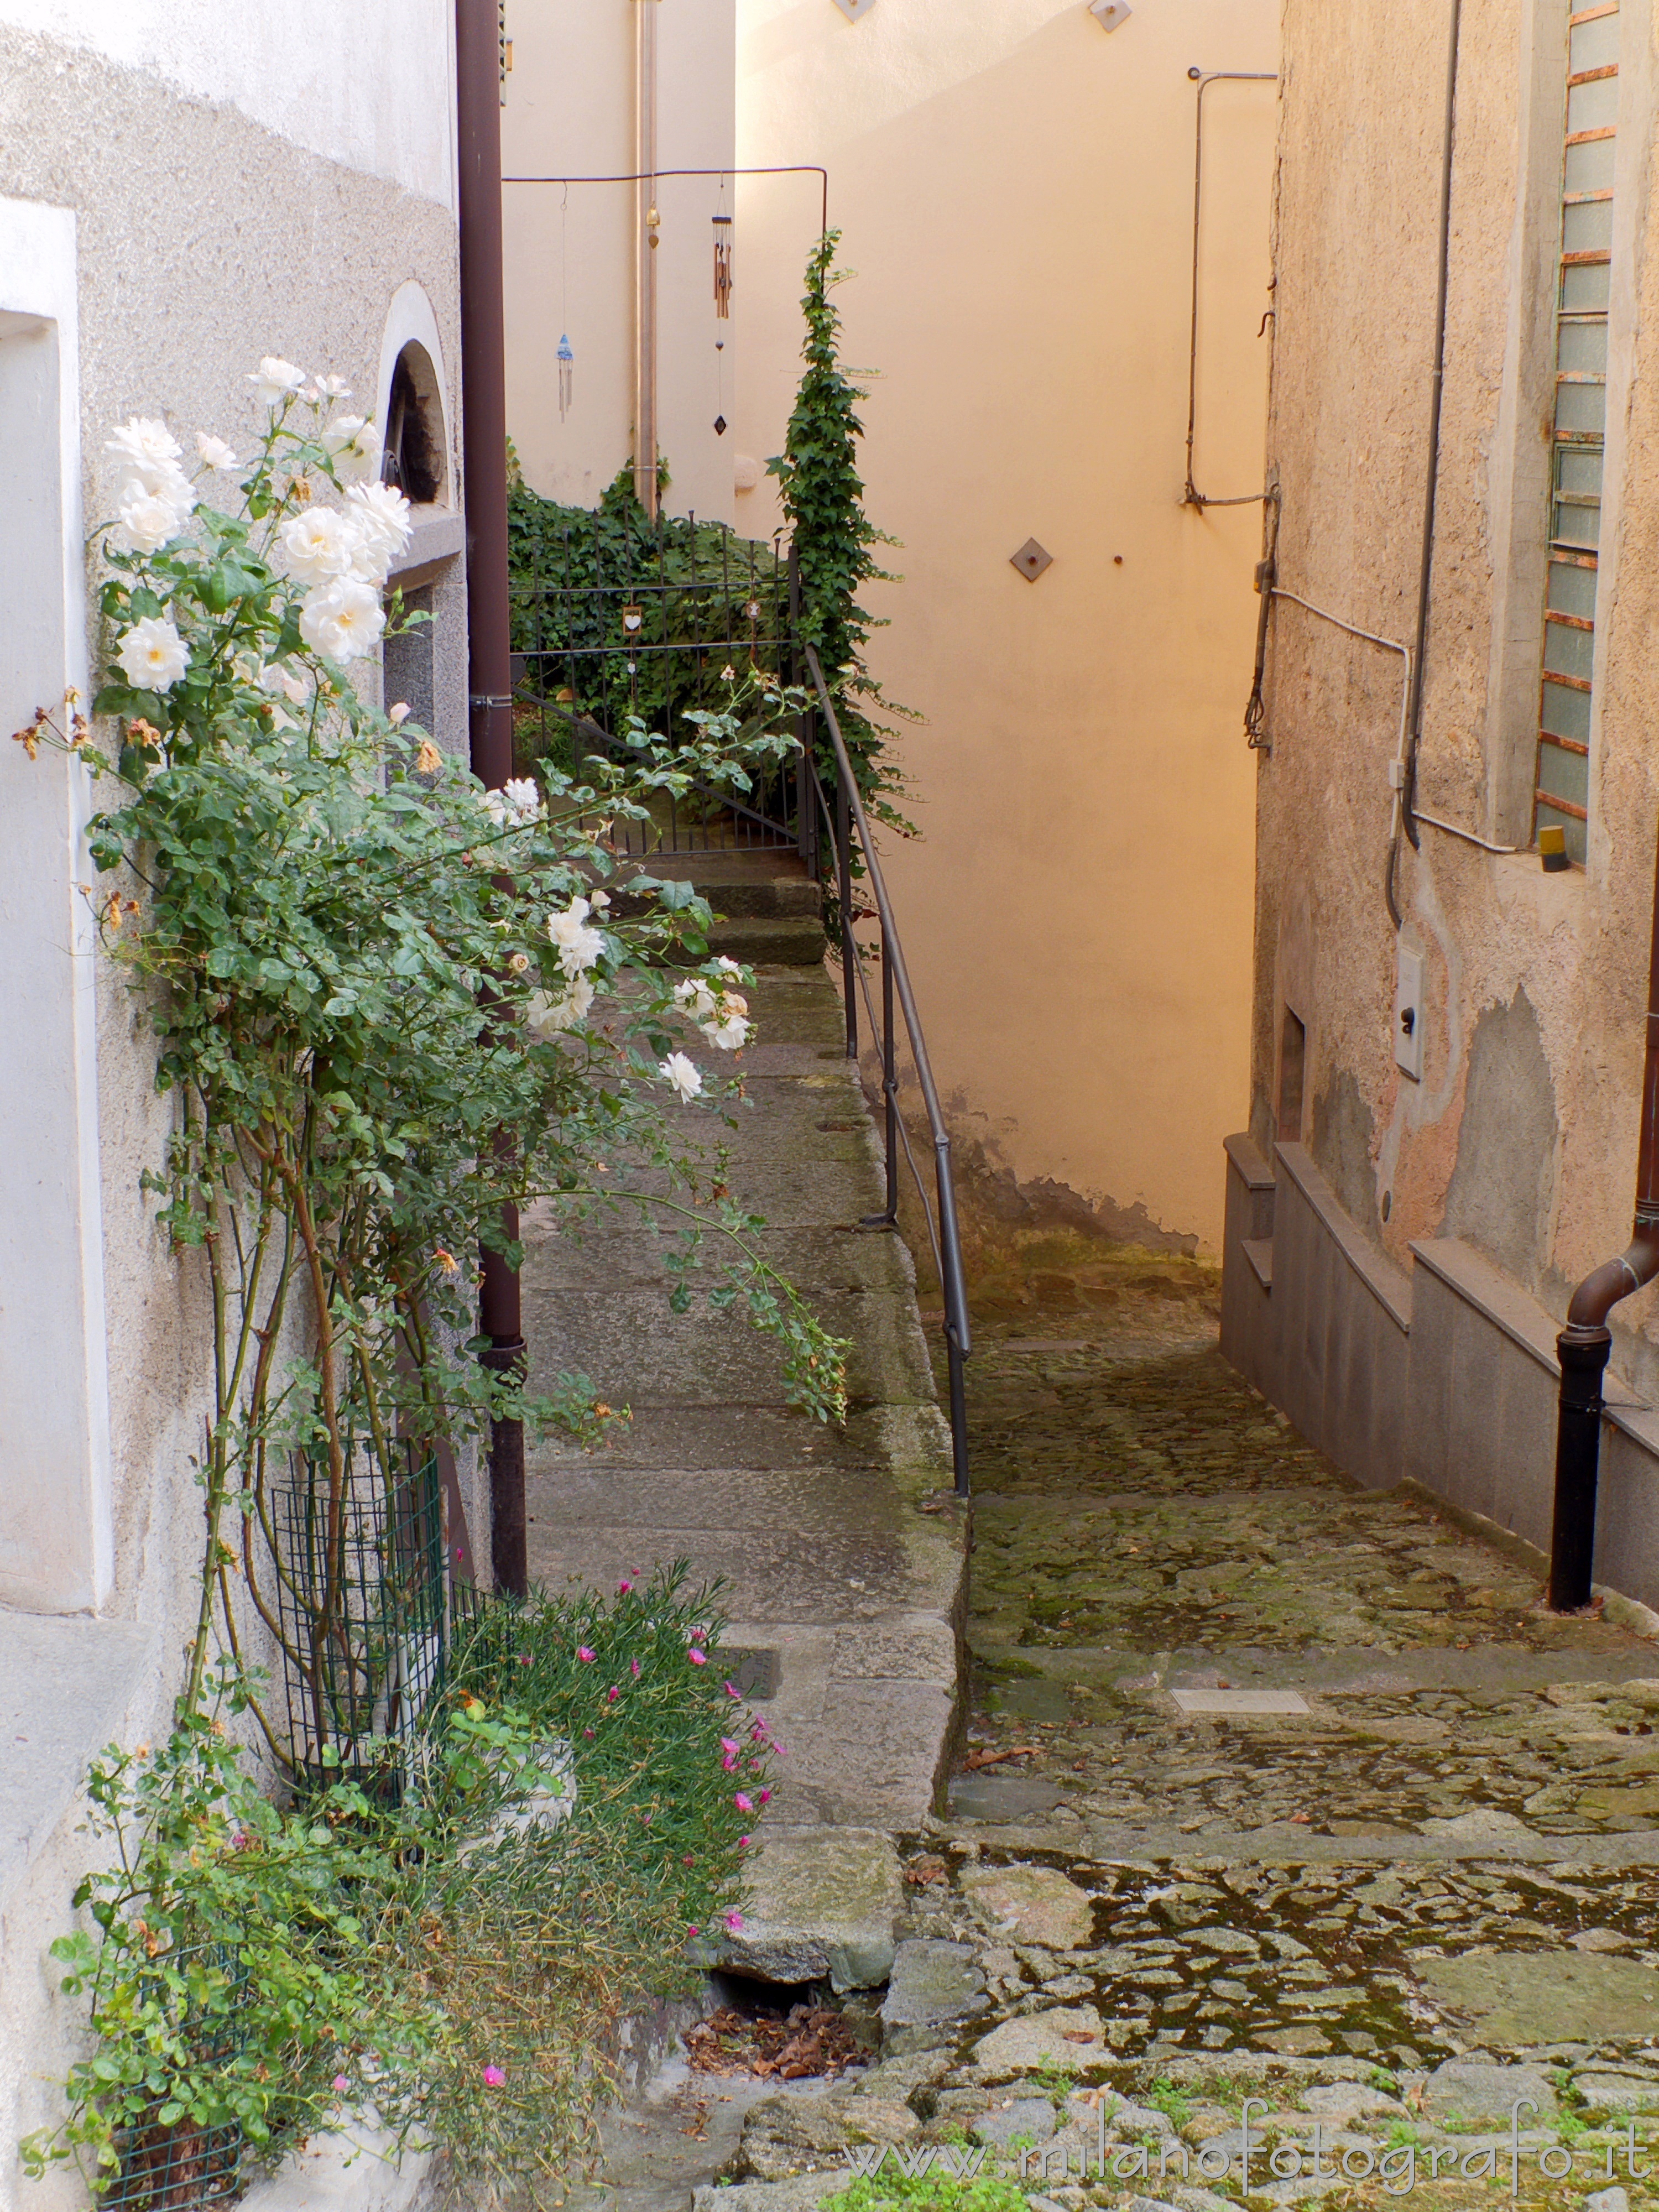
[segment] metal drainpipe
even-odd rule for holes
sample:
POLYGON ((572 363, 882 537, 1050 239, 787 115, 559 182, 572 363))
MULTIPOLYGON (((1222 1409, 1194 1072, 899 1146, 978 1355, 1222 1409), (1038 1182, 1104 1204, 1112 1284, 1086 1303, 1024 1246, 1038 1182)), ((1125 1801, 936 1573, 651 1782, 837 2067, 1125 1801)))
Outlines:
POLYGON ((1557 1346, 1561 1370, 1549 1603, 1558 1612, 1577 1611, 1591 1600, 1603 1377, 1612 1346, 1607 1317, 1616 1304, 1659 1275, 1659 863, 1656 859, 1634 1224, 1631 1243, 1622 1257, 1605 1263, 1583 1279, 1574 1291, 1557 1346))
POLYGON ((635 259, 635 483, 636 497, 653 522, 658 516, 657 326, 658 289, 656 260, 659 232, 658 183, 658 0, 635 0, 636 32, 635 69, 636 118, 635 259))
MULTIPOLYGON (((471 763, 476 775, 489 787, 501 787, 512 775, 511 665, 508 581, 500 106, 501 67, 497 0, 455 0, 463 426, 463 483, 466 534, 471 763)), ((489 1459, 492 1570, 496 1589, 522 1596, 528 1589, 523 1424, 499 1420, 493 1424, 489 1459)), ((482 1364, 501 1374, 523 1367, 520 1278, 498 1253, 483 1250, 478 1324, 489 1343, 482 1364)), ((518 1238, 517 1208, 503 1208, 502 1230, 511 1242, 518 1238)))

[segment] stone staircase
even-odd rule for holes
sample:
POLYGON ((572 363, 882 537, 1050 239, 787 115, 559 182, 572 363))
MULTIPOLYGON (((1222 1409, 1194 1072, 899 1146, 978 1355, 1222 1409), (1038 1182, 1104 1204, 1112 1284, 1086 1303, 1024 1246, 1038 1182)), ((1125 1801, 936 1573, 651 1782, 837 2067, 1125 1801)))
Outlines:
POLYGON ((843 1429, 825 1429, 788 1408, 774 1346, 733 1310, 671 1312, 659 1239, 623 1216, 577 1240, 558 1233, 544 1211, 525 1220, 524 1309, 533 1383, 575 1370, 633 1417, 601 1449, 552 1443, 532 1449, 528 1480, 530 1573, 551 1587, 574 1575, 601 1586, 684 1558, 695 1582, 717 1583, 743 1686, 787 1749, 765 1818, 746 1931, 730 1939, 730 1962, 775 1979, 880 1982, 890 1963, 898 1873, 887 1838, 919 1828, 934 1808, 958 1735, 967 1516, 951 1495, 948 1430, 938 1407, 907 1249, 896 1234, 860 1225, 882 1206, 881 1158, 855 1066, 846 1059, 841 999, 826 968, 817 889, 790 856, 716 855, 679 865, 721 915, 714 948, 755 965, 757 1038, 740 1060, 749 1099, 736 1131, 709 1129, 730 1146, 732 1196, 768 1221, 760 1243, 836 1334, 850 1340, 850 1414, 843 1429))

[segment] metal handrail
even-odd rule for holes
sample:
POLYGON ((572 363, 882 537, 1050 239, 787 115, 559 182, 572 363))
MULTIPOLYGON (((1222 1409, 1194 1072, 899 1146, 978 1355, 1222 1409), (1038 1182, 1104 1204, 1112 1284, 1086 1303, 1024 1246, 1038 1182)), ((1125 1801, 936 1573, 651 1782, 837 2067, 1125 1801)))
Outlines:
POLYGON ((972 1347, 951 1161, 951 1139, 943 1118, 924 1035, 873 836, 817 654, 809 644, 804 655, 826 725, 836 765, 836 822, 831 823, 822 783, 814 777, 836 860, 840 893, 848 1057, 858 1057, 855 980, 869 997, 850 904, 850 827, 855 827, 881 927, 884 1018, 879 1025, 886 1127, 887 1212, 877 1219, 896 1223, 896 1141, 908 1159, 926 1214, 944 1297, 955 1492, 965 1498, 969 1493, 964 1366, 972 1347), (938 1228, 898 1111, 893 1006, 896 994, 927 1118, 935 1159, 938 1228))

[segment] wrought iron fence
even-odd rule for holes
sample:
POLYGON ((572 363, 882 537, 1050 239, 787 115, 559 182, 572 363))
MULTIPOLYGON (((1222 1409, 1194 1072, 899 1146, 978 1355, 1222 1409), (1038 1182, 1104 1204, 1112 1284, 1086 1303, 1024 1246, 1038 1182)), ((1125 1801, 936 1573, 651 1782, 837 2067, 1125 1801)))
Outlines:
MULTIPOLYGON (((518 568, 512 594, 514 756, 521 774, 544 758, 574 774, 586 757, 625 758, 630 719, 672 743, 685 738, 687 714, 720 711, 730 701, 729 672, 750 666, 788 683, 799 675, 793 619, 796 590, 791 559, 774 544, 743 538, 724 525, 634 526, 623 516, 608 530, 541 537, 518 568)), ((649 822, 617 823, 612 834, 618 851, 639 856, 799 850, 813 829, 805 760, 792 758, 758 772, 748 790, 696 787, 683 796, 660 794, 649 822)))

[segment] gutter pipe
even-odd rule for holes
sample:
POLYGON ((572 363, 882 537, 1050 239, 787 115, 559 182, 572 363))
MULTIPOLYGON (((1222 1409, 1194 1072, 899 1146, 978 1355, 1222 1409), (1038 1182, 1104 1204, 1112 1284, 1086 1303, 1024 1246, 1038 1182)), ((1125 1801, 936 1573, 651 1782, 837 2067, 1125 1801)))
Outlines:
MULTIPOLYGON (((507 448, 501 170, 501 61, 496 0, 455 0, 462 382, 462 467, 465 524, 471 765, 486 787, 499 788, 512 776, 511 673, 506 459, 507 448)), ((522 1597, 528 1591, 524 1432, 521 1421, 492 1422, 489 1466, 492 1577, 496 1589, 522 1597)), ((525 1356, 520 1279, 501 1252, 483 1251, 478 1330, 489 1340, 481 1364, 500 1375, 522 1371, 525 1356)), ((517 1208, 502 1209, 501 1229, 507 1243, 517 1243, 517 1208)))
POLYGON ((1602 1380, 1612 1347, 1607 1317, 1613 1305, 1659 1276, 1659 866, 1656 860, 1634 1221, 1631 1241, 1624 1255, 1599 1267, 1576 1287, 1569 1305, 1567 1322, 1556 1340, 1560 1370, 1554 1510, 1548 1601, 1554 1612, 1577 1612, 1591 1601, 1600 1442, 1603 1407, 1602 1380))

